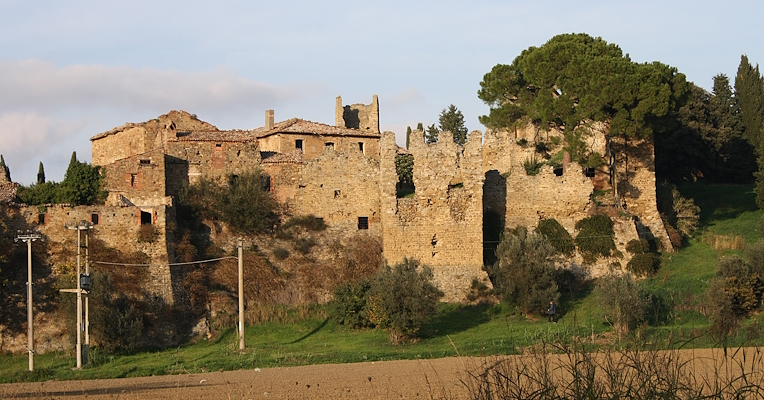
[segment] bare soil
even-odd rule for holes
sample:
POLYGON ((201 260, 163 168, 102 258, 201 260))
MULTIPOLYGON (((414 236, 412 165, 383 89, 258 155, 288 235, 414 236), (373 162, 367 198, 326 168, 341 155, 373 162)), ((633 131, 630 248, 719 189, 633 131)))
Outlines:
MULTIPOLYGON (((480 372, 504 357, 476 358, 463 357, 425 360, 409 360, 344 364, 332 364, 205 373, 134 378, 76 381, 54 381, 0 385, 0 399, 28 398, 43 399, 302 399, 465 399, 471 398, 469 389, 470 373, 480 372)), ((699 374, 716 372, 724 356, 721 349, 681 350, 681 358, 693 359, 693 372, 699 374)), ((758 359, 743 361, 756 371, 762 367, 761 349, 749 348, 748 353, 760 354, 758 359)), ((734 356, 735 360, 742 357, 742 353, 734 356)))

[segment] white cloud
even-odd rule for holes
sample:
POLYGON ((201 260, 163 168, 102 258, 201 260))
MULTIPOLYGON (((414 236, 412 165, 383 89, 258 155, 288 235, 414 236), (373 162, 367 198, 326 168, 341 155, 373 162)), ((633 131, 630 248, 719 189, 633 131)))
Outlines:
POLYGON ((0 109, 17 111, 34 110, 58 111, 62 109, 104 107, 138 110, 160 110, 164 112, 170 109, 204 110, 208 112, 235 111, 242 109, 264 108, 299 96, 300 90, 296 87, 278 87, 237 76, 229 68, 219 67, 209 71, 197 72, 186 72, 145 68, 140 69, 127 66, 75 65, 60 68, 50 62, 35 60, 18 61, 0 61, 0 93, 6 93, 0 99, 0 109))

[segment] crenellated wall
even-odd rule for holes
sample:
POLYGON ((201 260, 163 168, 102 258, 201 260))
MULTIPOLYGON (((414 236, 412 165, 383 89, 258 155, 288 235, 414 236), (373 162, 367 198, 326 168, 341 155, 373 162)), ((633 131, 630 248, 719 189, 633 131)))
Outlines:
POLYGON ((477 131, 470 133, 464 146, 455 145, 451 132, 440 132, 438 143, 425 144, 422 131, 416 131, 410 135, 409 150, 414 158, 413 178, 415 189, 414 198, 396 198, 396 184, 398 179, 394 163, 397 147, 393 132, 383 132, 381 143, 382 153, 380 169, 382 220, 383 254, 392 265, 406 258, 413 258, 433 268, 436 282, 440 289, 444 291, 446 301, 463 301, 474 277, 487 283, 487 275, 482 269, 483 234, 482 229, 483 209, 482 204, 483 184, 481 132, 477 131))

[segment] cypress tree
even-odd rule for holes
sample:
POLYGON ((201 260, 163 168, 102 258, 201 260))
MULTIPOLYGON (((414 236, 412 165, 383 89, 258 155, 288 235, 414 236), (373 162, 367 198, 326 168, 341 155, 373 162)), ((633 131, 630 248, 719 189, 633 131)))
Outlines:
POLYGON ((405 145, 407 150, 409 148, 410 136, 412 132, 412 131, 410 127, 411 126, 407 126, 406 139, 405 145))
POLYGON ((2 155, 0 153, 0 174, 4 174, 3 175, 8 182, 11 182, 10 172, 9 168, 6 164, 2 155))
POLYGON ((417 130, 423 132, 425 131, 422 123, 420 121, 417 126, 417 130))
POLYGON ((40 162, 39 165, 37 176, 37 184, 41 184, 45 183, 46 180, 45 175, 43 164, 44 163, 40 162))
POLYGON ((756 184, 757 204, 760 208, 764 208, 764 146, 762 142, 764 135, 764 79, 761 75, 758 64, 755 68, 749 63, 747 56, 742 55, 735 82, 735 94, 742 123, 745 137, 756 150, 758 170, 755 174, 756 184))

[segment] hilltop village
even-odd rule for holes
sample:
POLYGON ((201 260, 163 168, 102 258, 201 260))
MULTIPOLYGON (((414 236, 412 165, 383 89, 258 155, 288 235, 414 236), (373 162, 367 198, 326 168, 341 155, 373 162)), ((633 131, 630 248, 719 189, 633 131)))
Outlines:
MULTIPOLYGON (((257 169, 269 175, 268 189, 280 204, 282 216, 312 215, 324 221, 332 235, 345 238, 362 232, 380 244, 383 258, 392 264, 410 257, 432 267, 436 284, 445 294, 444 301, 464 301, 473 279, 490 284, 484 268, 484 252, 496 247, 484 237, 485 224, 534 227, 544 218, 554 218, 573 235, 576 223, 604 204, 619 210, 614 221, 615 243, 622 257, 598 260, 595 265, 584 265, 578 253, 566 265, 594 277, 613 265, 625 266, 630 257, 625 250, 626 243, 639 237, 659 240, 667 250, 673 249, 656 207, 653 143, 646 141, 610 141, 604 129, 591 131, 588 145, 608 161, 602 168, 588 168, 563 160, 561 169, 545 165, 537 175, 527 175, 522 163, 538 152, 538 143, 542 143, 550 154, 562 150, 562 133, 529 128, 512 131, 472 131, 463 146, 455 143, 449 132, 442 132, 437 143, 425 143, 422 131, 412 132, 408 150, 397 146, 393 132, 379 132, 380 105, 376 94, 370 104, 343 105, 341 97, 336 98, 334 126, 295 118, 276 122, 274 110, 266 110, 263 127, 249 130, 221 130, 184 111, 173 111, 146 122, 125 124, 92 137, 92 164, 102 167, 107 195, 105 204, 73 207, 68 205, 26 206, 13 203, 16 182, 0 181, 1 211, 9 215, 14 229, 37 229, 47 238, 49 251, 55 252, 72 238, 65 225, 84 220, 94 225, 94 234, 108 246, 127 252, 143 251, 150 259, 148 290, 156 300, 169 305, 183 296, 182 268, 174 267, 176 202, 180 190, 205 178, 233 176, 257 169), (402 153, 413 156, 413 196, 399 197, 395 158, 402 153), (150 243, 131 240, 145 224, 155 226, 158 238, 150 243), (595 199, 598 192, 610 195, 595 199)), ((5 349, 13 349, 6 339, 5 349)))

